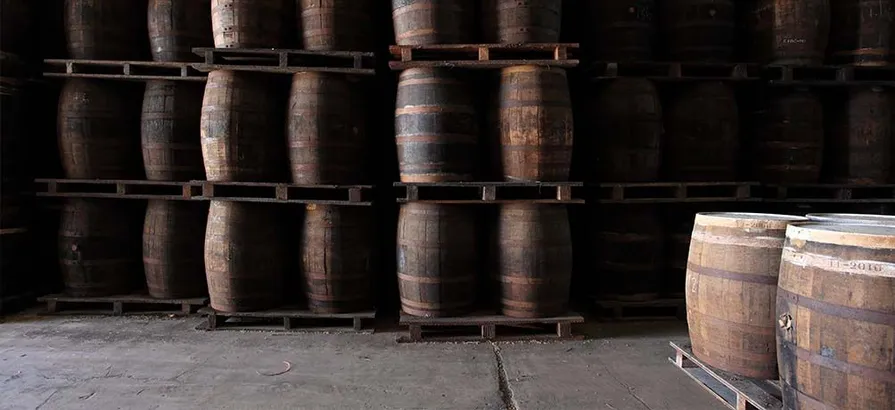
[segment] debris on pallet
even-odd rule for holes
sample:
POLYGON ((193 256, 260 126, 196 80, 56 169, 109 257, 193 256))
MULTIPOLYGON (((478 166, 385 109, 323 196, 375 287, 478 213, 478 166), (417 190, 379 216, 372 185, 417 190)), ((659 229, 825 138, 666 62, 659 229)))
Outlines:
POLYGON ((457 317, 445 317, 431 318, 408 315, 402 312, 398 324, 408 327, 408 334, 398 338, 398 342, 455 342, 478 341, 516 341, 539 340, 576 340, 584 338, 572 334, 572 323, 584 323, 584 318, 579 314, 571 312, 561 316, 545 318, 515 318, 483 312, 457 317))
POLYGON ((359 332, 372 333, 376 312, 371 311, 348 313, 315 313, 303 308, 291 308, 287 307, 253 312, 224 312, 216 310, 210 307, 205 307, 198 312, 206 316, 207 321, 196 328, 202 330, 273 330, 315 332, 359 332))
POLYGON ((145 294, 138 294, 96 297, 79 297, 60 294, 44 296, 36 299, 40 302, 45 302, 47 306, 46 313, 51 314, 86 315, 108 315, 113 316, 155 314, 178 315, 189 315, 208 303, 208 298, 159 299, 151 297, 145 294))

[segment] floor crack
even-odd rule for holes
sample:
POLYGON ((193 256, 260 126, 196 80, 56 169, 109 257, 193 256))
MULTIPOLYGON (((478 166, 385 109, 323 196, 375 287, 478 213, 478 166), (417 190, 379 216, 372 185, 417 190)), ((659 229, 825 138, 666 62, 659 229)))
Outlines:
POLYGON ((603 361, 598 359, 608 375, 614 380, 626 389, 631 397, 632 397, 642 405, 648 410, 652 410, 652 408, 642 399, 635 393, 635 389, 631 386, 619 379, 610 369, 603 361))
POLYGON ((513 392, 509 384, 507 373, 504 366, 500 348, 496 343, 491 342, 496 362, 498 377, 498 386, 501 398, 504 404, 505 410, 518 410, 517 404, 513 396, 513 392))

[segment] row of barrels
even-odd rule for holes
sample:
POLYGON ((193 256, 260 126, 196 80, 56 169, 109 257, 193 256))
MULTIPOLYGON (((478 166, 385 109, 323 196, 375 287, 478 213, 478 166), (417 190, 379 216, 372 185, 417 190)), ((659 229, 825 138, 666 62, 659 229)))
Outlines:
POLYGON ((783 393, 784 408, 895 409, 892 394, 895 389, 895 274, 895 217, 867 215, 831 214, 810 215, 806 218, 786 215, 706 213, 697 215, 693 232, 686 277, 687 316, 694 355, 709 365, 742 376, 761 379, 780 379, 783 393))
POLYGON ((364 311, 372 308, 372 276, 376 266, 372 259, 372 216, 363 208, 319 205, 307 206, 304 213, 265 204, 213 201, 209 204, 184 201, 150 200, 141 226, 137 209, 116 201, 96 199, 71 199, 63 209, 58 246, 65 293, 88 297, 126 294, 144 287, 153 298, 185 298, 209 295, 212 308, 224 311, 244 311, 261 310, 306 301, 312 311, 324 313, 364 311), (142 225, 142 267, 140 247, 142 225), (300 232, 299 237, 290 236, 291 232, 300 232))

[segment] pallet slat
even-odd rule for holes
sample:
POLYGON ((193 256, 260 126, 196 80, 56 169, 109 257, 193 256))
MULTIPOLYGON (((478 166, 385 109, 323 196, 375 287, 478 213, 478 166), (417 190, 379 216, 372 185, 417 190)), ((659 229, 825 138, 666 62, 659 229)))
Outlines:
POLYGON ((323 313, 315 313, 299 308, 282 308, 252 312, 220 312, 208 306, 198 311, 206 317, 207 321, 197 328, 201 330, 274 330, 297 331, 335 331, 372 332, 372 326, 364 327, 365 322, 370 326, 376 315, 375 311, 333 314, 323 313), (296 323, 299 319, 315 323, 319 326, 303 326, 296 323), (234 323, 227 323, 229 318, 238 318, 247 320, 234 323), (268 324, 271 321, 279 321, 274 325, 268 324))
POLYGON ((390 52, 396 61, 389 62, 389 67, 393 70, 401 70, 420 67, 459 67, 476 69, 499 68, 517 65, 534 65, 570 68, 578 66, 579 61, 573 57, 578 48, 578 44, 572 43, 544 43, 540 44, 460 44, 438 45, 394 45, 390 47, 390 52))
POLYGON ((697 63, 675 62, 598 62, 593 64, 585 71, 589 77, 596 80, 604 80, 624 77, 645 78, 657 81, 717 80, 724 81, 756 81, 761 80, 761 73, 760 66, 756 64, 740 63, 697 63))
POLYGON ((193 68, 192 63, 180 62, 121 61, 101 60, 45 59, 43 76, 48 77, 75 78, 90 78, 139 81, 156 80, 191 81, 207 81, 207 75, 193 68))
POLYGON ((90 314, 120 316, 126 314, 166 314, 189 315, 208 303, 208 298, 159 299, 143 294, 137 294, 95 297, 78 297, 61 294, 42 296, 36 300, 43 302, 47 304, 46 314, 90 314), (141 305, 159 305, 175 307, 178 309, 161 311, 151 310, 132 310, 128 308, 141 305), (63 309, 67 305, 73 305, 97 307, 109 306, 112 310, 92 309, 87 310, 79 309, 63 309))
POLYGON ((673 202, 715 202, 754 201, 758 200, 753 195, 753 189, 759 185, 753 182, 724 182, 698 183, 662 182, 660 183, 615 183, 599 184, 588 187, 587 198, 600 203, 650 203, 673 202))
POLYGON ((360 75, 375 75, 375 69, 374 54, 365 52, 315 51, 288 49, 249 49, 209 48, 193 48, 194 54, 204 58, 206 62, 192 65, 197 71, 207 72, 217 70, 246 71, 290 74, 309 71, 338 73, 360 75))
POLYGON ((491 341, 496 340, 505 341, 546 340, 575 340, 583 338, 572 334, 572 323, 584 323, 584 318, 576 313, 570 312, 562 316, 546 318, 514 318, 494 314, 490 312, 483 312, 457 317, 426 318, 409 315, 402 312, 399 321, 399 325, 407 327, 408 334, 397 339, 400 343, 429 342, 446 342, 491 341), (430 334, 430 332, 441 333, 437 335, 430 334))
POLYGON ((400 203, 411 202, 423 202, 448 204, 491 203, 508 203, 519 202, 553 204, 580 204, 584 203, 581 190, 584 183, 576 182, 553 182, 535 183, 513 182, 450 182, 448 183, 395 183, 396 200, 400 203))

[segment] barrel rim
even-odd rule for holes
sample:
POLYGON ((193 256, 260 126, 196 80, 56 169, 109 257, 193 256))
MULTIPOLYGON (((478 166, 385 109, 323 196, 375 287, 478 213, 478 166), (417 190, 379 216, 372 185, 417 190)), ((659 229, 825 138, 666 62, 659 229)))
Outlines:
POLYGON ((890 249, 895 250, 895 225, 854 224, 821 222, 817 221, 808 221, 803 223, 792 224, 787 227, 786 236, 788 240, 823 243, 833 245, 859 247, 875 249, 890 249))
POLYGON ((891 225, 895 226, 895 216, 890 215, 874 214, 840 213, 810 213, 805 215, 811 221, 832 223, 851 224, 891 225))
POLYGON ((736 228, 754 228, 763 227, 766 229, 783 229, 792 222, 806 222, 810 220, 806 217, 795 215, 764 213, 732 212, 701 212, 696 214, 694 225, 712 226, 716 226, 736 228))

